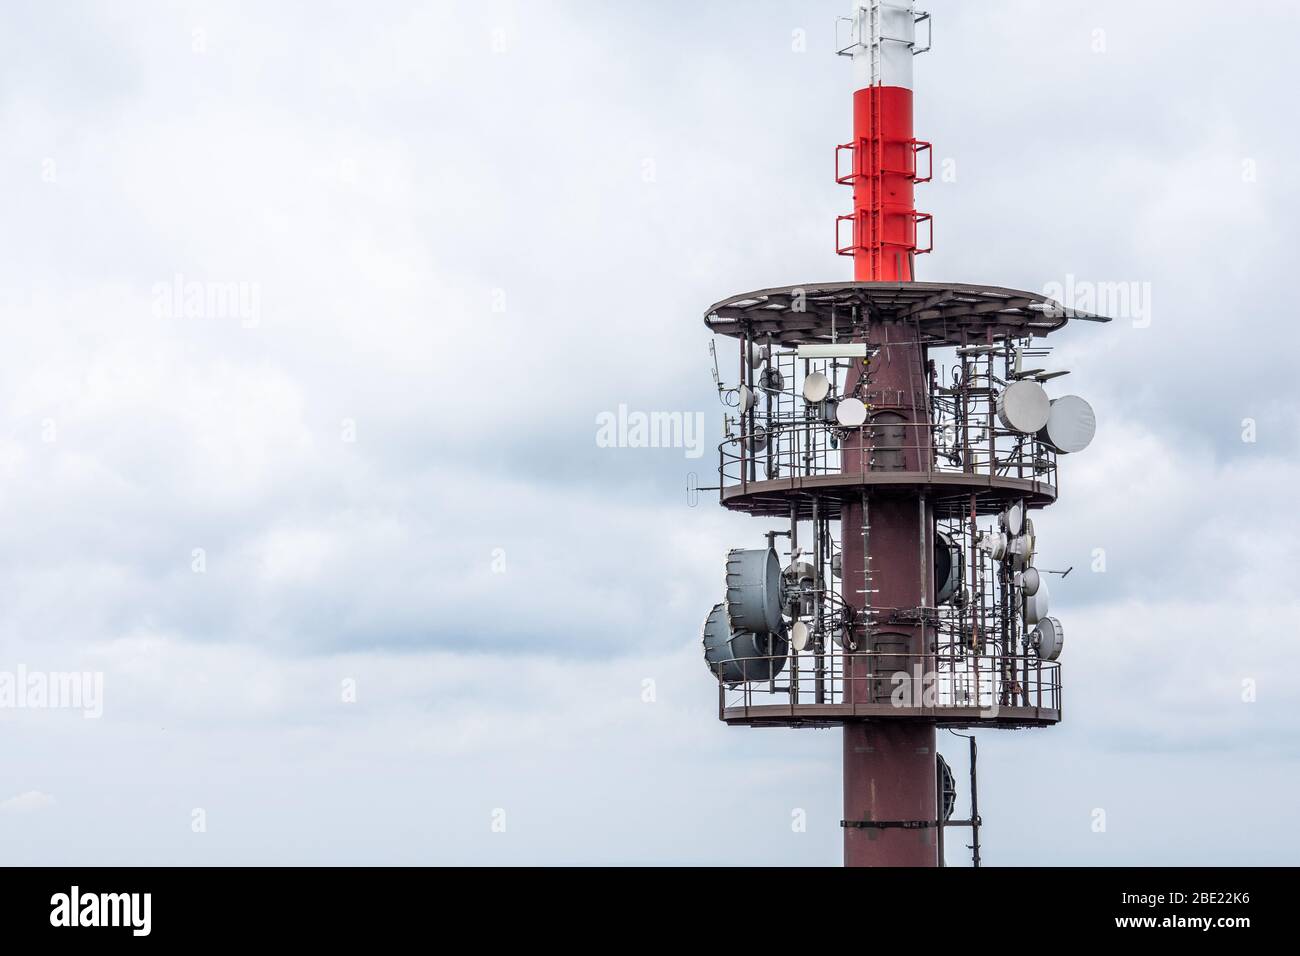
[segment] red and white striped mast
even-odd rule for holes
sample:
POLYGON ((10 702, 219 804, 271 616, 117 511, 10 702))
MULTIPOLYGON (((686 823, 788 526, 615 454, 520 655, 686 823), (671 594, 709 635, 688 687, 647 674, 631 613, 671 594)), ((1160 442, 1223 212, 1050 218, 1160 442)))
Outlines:
POLYGON ((920 175, 918 160, 923 154, 926 167, 930 166, 929 143, 915 139, 913 128, 913 57, 927 49, 916 46, 916 28, 919 21, 929 22, 928 14, 917 14, 911 0, 854 0, 852 16, 846 19, 851 30, 848 44, 838 51, 852 59, 853 89, 853 140, 837 149, 837 180, 853 186, 854 212, 837 220, 838 252, 854 257, 854 278, 858 281, 914 281, 914 255, 931 250, 918 247, 918 226, 930 223, 930 215, 915 212, 914 184, 930 180, 930 172, 920 175))

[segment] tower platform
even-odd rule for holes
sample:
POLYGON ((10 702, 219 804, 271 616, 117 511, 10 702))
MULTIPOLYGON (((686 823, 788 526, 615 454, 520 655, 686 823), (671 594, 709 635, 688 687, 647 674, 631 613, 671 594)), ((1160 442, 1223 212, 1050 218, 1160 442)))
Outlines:
POLYGON ((922 345, 957 346, 1004 341, 1008 338, 1041 337, 1064 328, 1070 319, 1107 323, 1111 319, 1066 307, 1043 294, 967 283, 869 281, 817 283, 777 287, 738 294, 713 304, 705 313, 705 323, 713 332, 734 337, 772 337, 778 344, 791 345, 851 341, 864 334, 868 323, 884 323, 917 330, 922 345))

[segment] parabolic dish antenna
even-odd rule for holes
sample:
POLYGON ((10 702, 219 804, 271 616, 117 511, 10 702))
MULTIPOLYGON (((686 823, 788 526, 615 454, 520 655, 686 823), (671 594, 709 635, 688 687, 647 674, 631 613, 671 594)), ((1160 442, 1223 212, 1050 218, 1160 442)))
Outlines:
POLYGON ((804 398, 807 402, 816 403, 823 401, 830 392, 830 380, 823 372, 813 372, 805 377, 802 392, 804 398))
POLYGON ((937 789, 941 800, 942 810, 941 818, 945 821, 950 819, 956 805, 957 793, 955 776, 944 758, 936 753, 937 763, 937 789))
POLYGON ((797 651, 802 651, 808 646, 811 640, 811 631, 807 624, 802 621, 796 621, 791 628, 790 637, 790 644, 797 651))
POLYGON ((1042 386, 1032 380, 1019 380, 1004 388, 997 398, 997 414, 1003 426, 1018 433, 1035 434, 1047 424, 1051 402, 1042 386))
POLYGON ((1009 534, 1013 536, 1021 534, 1024 529, 1025 507, 1023 501, 1017 501, 1010 506, 1006 512, 1006 527, 1009 534))
POLYGON ((728 619, 725 604, 714 605, 704 623, 702 634, 706 662, 719 679, 731 685, 748 681, 769 680, 777 675, 783 668, 788 645, 783 637, 772 635, 759 636, 751 632, 735 630, 728 619))
POLYGON ((1067 395, 1051 401, 1047 423, 1038 433, 1038 438, 1061 453, 1074 453, 1084 450, 1091 442, 1096 432, 1096 417, 1091 405, 1081 397, 1074 395, 1067 395))
POLYGON ((1027 625, 1037 625, 1046 618, 1050 607, 1050 596, 1045 580, 1040 579, 1038 587, 1033 594, 1026 594, 1024 604, 1024 618, 1027 625))
POLYGON ((707 616, 702 629, 702 639, 706 662, 715 675, 731 684, 740 680, 740 668, 732 668, 729 660, 732 656, 730 644, 731 632, 724 605, 720 603, 714 606, 707 616))
MULTIPOLYGON (((783 571, 783 607, 789 608, 803 600, 811 600, 810 596, 815 583, 816 573, 812 565, 803 561, 795 561, 783 571)), ((797 615, 799 610, 790 610, 791 615, 797 615)))
POLYGON ((1021 588, 1023 593, 1026 597, 1033 596, 1039 589, 1041 580, 1040 575, 1037 569, 1032 567, 1028 567, 1018 574, 1018 584, 1021 588))
POLYGON ((742 413, 749 411, 754 405, 754 393, 747 385, 740 385, 737 391, 738 397, 737 408, 742 413))
POLYGON ((1008 541, 1006 534, 999 532, 990 532, 982 535, 979 541, 979 547, 989 553, 993 560, 1000 561, 1007 555, 1008 541))
POLYGON ((1058 659, 1063 649, 1063 630, 1059 620, 1053 617, 1046 617, 1040 622, 1031 635, 1031 642, 1042 659, 1053 661, 1058 659))
POLYGON ((769 366, 763 370, 760 376, 759 385, 762 390, 769 392, 779 392, 783 390, 784 386, 784 378, 781 372, 775 367, 769 366))
POLYGON ((955 547, 949 535, 938 530, 935 537, 934 578, 936 591, 935 600, 937 605, 945 604, 957 593, 962 579, 961 553, 955 547))
POLYGON ((761 634, 777 634, 782 628, 781 612, 782 600, 781 569, 775 551, 768 549, 744 550, 736 549, 729 552, 726 563, 726 603, 733 627, 737 630, 752 631, 761 634))
POLYGON ((1023 533, 1009 540, 1007 551, 1015 571, 1022 571, 1032 565, 1036 552, 1036 540, 1032 519, 1025 518, 1023 533))
POLYGON ((842 399, 836 406, 836 419, 839 425, 848 428, 859 427, 865 423, 867 415, 866 405, 860 400, 854 397, 842 399))
POLYGON ((800 560, 794 562, 783 571, 788 587, 792 586, 797 587, 804 583, 811 585, 815 580, 816 574, 813 565, 805 561, 800 560))

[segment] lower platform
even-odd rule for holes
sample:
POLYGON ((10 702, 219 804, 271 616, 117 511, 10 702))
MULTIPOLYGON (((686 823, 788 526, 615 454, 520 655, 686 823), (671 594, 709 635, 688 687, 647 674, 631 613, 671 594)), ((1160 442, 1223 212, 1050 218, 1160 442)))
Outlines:
MULTIPOLYGON (((718 716, 725 723, 744 726, 825 727, 867 722, 921 722, 945 728, 1023 728, 1052 726, 1063 716, 1060 664, 1033 656, 932 654, 920 655, 874 652, 847 653, 836 649, 825 654, 793 653, 779 659, 781 678, 718 684, 718 716)), ((735 660, 736 666, 770 674, 778 657, 735 660)))
POLYGON ((969 707, 956 706, 900 708, 888 703, 865 704, 758 704, 721 707, 719 717, 728 725, 762 727, 832 727, 851 723, 881 721, 913 721, 931 723, 940 728, 965 729, 979 728, 1002 729, 1020 729, 1052 726, 1061 721, 1061 710, 1037 706, 969 707))

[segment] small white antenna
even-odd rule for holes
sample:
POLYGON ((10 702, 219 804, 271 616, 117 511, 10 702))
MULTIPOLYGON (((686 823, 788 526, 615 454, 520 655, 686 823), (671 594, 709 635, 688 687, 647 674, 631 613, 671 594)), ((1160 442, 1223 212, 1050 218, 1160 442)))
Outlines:
POLYGON ((830 381, 824 373, 815 371, 806 376, 803 384, 802 393, 805 401, 812 403, 820 402, 826 398, 830 390, 830 381))

